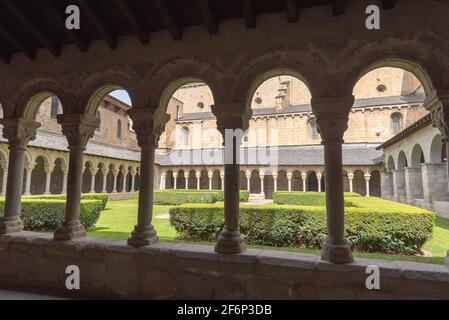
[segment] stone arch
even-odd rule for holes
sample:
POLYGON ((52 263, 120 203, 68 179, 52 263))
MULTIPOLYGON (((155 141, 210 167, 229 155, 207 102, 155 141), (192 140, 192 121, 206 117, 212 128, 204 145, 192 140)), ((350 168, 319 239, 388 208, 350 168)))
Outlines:
POLYGON ((291 190, 294 191, 306 191, 304 190, 303 189, 303 185, 302 176, 300 170, 294 170, 292 173, 292 181, 291 190))
POLYGON ((277 180, 277 190, 280 191, 288 191, 288 184, 287 171, 285 170, 280 170, 278 171, 277 180))
POLYGON ((430 159, 430 163, 434 164, 441 163, 443 150, 445 149, 445 145, 441 134, 436 134, 432 140, 431 145, 429 159, 430 159))
POLYGON ((44 155, 38 155, 34 158, 35 166, 31 174, 31 178, 30 193, 33 195, 39 194, 43 194, 45 191, 46 177, 45 166, 49 163, 49 159, 44 155))
POLYGON ((192 169, 189 172, 189 177, 187 182, 188 184, 188 189, 197 189, 196 175, 196 171, 192 169))
POLYGON ((93 161, 91 160, 86 160, 84 164, 84 167, 82 177, 82 193, 89 193, 91 189, 91 183, 92 177, 91 170, 92 170, 96 167, 93 161))
POLYGON ((354 171, 353 184, 353 191, 361 195, 366 195, 366 187, 365 172, 359 169, 358 169, 354 171))
POLYGON ((391 154, 388 158, 387 164, 387 168, 388 172, 390 172, 394 170, 396 170, 395 162, 393 157, 391 154))
POLYGON ((182 169, 178 171, 177 184, 177 188, 180 189, 185 189, 186 187, 186 183, 189 181, 186 181, 185 175, 185 171, 182 169))
POLYGON ((261 187, 259 171, 257 170, 253 170, 251 171, 250 184, 250 193, 261 193, 261 187))
POLYGON ((318 191, 318 185, 319 181, 318 180, 316 171, 312 170, 309 170, 307 173, 307 191, 316 192, 318 191))
MULTIPOLYGON (((214 171, 213 169, 212 185, 212 189, 215 190, 220 190, 222 189, 221 182, 220 170, 216 169, 214 171)), ((240 185, 240 189, 242 189, 242 185, 240 185)), ((241 170, 240 173, 242 172, 241 170)))
POLYGON ((63 189, 63 184, 64 174, 63 170, 67 168, 66 160, 65 159, 61 157, 57 157, 53 162, 54 166, 54 168, 51 174, 50 193, 53 194, 61 194, 63 189))
POLYGON ((171 169, 166 171, 166 176, 165 185, 165 189, 173 189, 174 187, 174 182, 173 173, 173 169, 172 171, 171 169))
POLYGON ((204 169, 200 171, 200 189, 209 189, 209 184, 208 171, 205 169, 204 169))
POLYGON ((402 170, 406 167, 408 166, 408 161, 405 152, 401 150, 399 153, 398 158, 398 162, 397 160, 398 166, 397 170, 402 170))
POLYGON ((106 187, 107 193, 111 193, 114 189, 114 176, 113 171, 115 170, 119 170, 115 167, 117 166, 113 163, 109 163, 107 167, 108 169, 106 181, 106 187))
POLYGON ((105 163, 100 161, 99 163, 98 161, 97 169, 95 177, 95 183, 94 188, 96 193, 101 193, 103 190, 103 180, 105 175, 107 175, 107 173, 106 168, 107 168, 105 163))
POLYGON ((371 170, 370 174, 371 176, 369 182, 369 184, 370 196, 379 197, 381 197, 381 180, 380 171, 376 169, 375 170, 371 170))
POLYGON ((126 180, 125 180, 127 172, 127 169, 125 165, 121 164, 119 167, 118 171, 117 180, 117 192, 124 192, 125 190, 125 186, 126 180))
POLYGON ((239 177, 239 185, 241 190, 249 190, 249 187, 247 181, 246 174, 244 170, 240 170, 239 177))
POLYGON ((415 144, 415 145, 412 150, 410 166, 412 168, 420 168, 420 164, 425 163, 425 158, 423 150, 419 144, 415 144))

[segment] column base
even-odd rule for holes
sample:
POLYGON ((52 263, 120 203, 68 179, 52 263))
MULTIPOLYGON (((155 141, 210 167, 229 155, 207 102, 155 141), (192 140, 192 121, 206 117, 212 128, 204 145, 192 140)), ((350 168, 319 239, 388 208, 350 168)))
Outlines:
POLYGON ((18 216, 13 216, 15 217, 1 217, 0 220, 0 234, 7 234, 21 232, 23 229, 23 223, 18 216))
POLYGON ((132 231, 131 237, 127 240, 128 245, 136 247, 146 246, 155 244, 159 242, 159 239, 153 225, 146 225, 144 226, 136 225, 133 232, 132 231))
POLYGON ((85 227, 78 221, 72 223, 68 223, 64 222, 61 226, 57 228, 54 234, 54 240, 71 240, 86 237, 87 233, 86 235, 85 227))
POLYGON ((236 254, 244 252, 246 250, 246 246, 244 240, 239 231, 227 231, 225 230, 220 233, 217 243, 215 247, 215 252, 219 253, 228 254, 236 254))
POLYGON ((321 260, 328 261, 337 264, 344 264, 353 262, 353 258, 351 250, 349 245, 346 239, 342 239, 338 241, 330 238, 327 238, 321 250, 321 260))

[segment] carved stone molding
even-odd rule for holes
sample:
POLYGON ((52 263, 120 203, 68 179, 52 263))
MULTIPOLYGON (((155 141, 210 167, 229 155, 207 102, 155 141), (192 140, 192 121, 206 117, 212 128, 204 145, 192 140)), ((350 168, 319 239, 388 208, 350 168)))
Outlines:
POLYGON ((328 97, 312 98, 312 109, 317 118, 317 126, 322 138, 324 144, 327 141, 339 141, 343 144, 343 136, 348 127, 349 114, 354 102, 354 96, 346 96, 344 97, 328 97))
POLYGON ((166 124, 169 121, 170 117, 168 114, 162 114, 156 113, 154 109, 146 108, 136 108, 128 111, 128 114, 131 118, 133 122, 133 130, 135 131, 137 140, 140 147, 147 146, 157 147, 159 141, 160 135, 164 132, 166 124))
POLYGON ((449 108, 445 108, 441 107, 431 112, 432 125, 440 130, 440 131, 445 142, 449 142, 449 108))
POLYGON ((62 125, 62 132, 68 140, 69 148, 72 147, 84 148, 88 142, 93 136, 100 123, 100 121, 93 116, 85 114, 62 114, 57 116, 58 123, 62 125))
POLYGON ((26 147, 30 141, 35 139, 37 130, 41 125, 37 122, 33 120, 19 118, 6 118, 0 120, 0 122, 3 126, 3 137, 8 140, 9 145, 12 147, 26 147))
POLYGON ((246 109, 244 103, 225 103, 223 104, 216 104, 211 106, 212 113, 214 114, 217 119, 217 128, 224 138, 226 129, 231 129, 233 130, 240 129, 245 132, 249 126, 249 121, 252 115, 252 109, 246 109))

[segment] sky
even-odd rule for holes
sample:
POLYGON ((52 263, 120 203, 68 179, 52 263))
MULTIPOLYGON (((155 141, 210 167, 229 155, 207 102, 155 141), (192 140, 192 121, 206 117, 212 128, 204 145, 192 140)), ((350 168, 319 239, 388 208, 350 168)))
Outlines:
POLYGON ((127 92, 128 91, 122 90, 115 90, 110 93, 111 96, 115 97, 115 98, 120 100, 125 103, 131 105, 131 100, 127 92))

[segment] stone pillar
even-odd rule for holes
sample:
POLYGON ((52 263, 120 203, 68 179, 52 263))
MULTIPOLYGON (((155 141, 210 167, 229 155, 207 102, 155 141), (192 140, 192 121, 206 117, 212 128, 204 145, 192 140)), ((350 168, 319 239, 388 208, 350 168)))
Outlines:
POLYGON ((421 165, 422 174, 423 196, 424 200, 428 203, 432 203, 434 201, 447 201, 449 195, 448 191, 447 182, 448 176, 447 178, 446 164, 442 163, 438 164, 425 163, 421 165))
POLYGON ((404 169, 400 170, 393 170, 393 175, 394 195, 394 200, 398 202, 405 201, 407 196, 406 192, 405 179, 405 173, 404 169))
POLYGON ((111 170, 111 171, 113 175, 113 188, 112 193, 117 193, 117 183, 119 170, 118 170, 114 168, 114 169, 111 170))
POLYGON ((381 172, 381 197, 384 199, 388 199, 390 200, 394 198, 393 180, 393 176, 391 172, 383 172, 385 171, 381 172))
POLYGON ((184 170, 185 187, 186 190, 188 190, 189 174, 190 176, 189 172, 184 170))
POLYGON ((278 191, 277 190, 277 180, 278 176, 277 172, 273 172, 272 177, 273 175, 274 188, 274 192, 278 191))
POLYGON ((247 191, 250 191, 251 175, 251 171, 247 170, 246 169, 245 175, 247 182, 247 191))
POLYGON ((326 194, 326 206, 328 235, 321 252, 321 259, 339 264, 352 262, 353 258, 349 244, 344 236, 345 231, 344 226, 344 195, 343 176, 342 153, 343 136, 348 126, 348 116, 354 101, 354 96, 348 97, 340 97, 312 98, 312 109, 317 118, 317 125, 322 138, 322 143, 324 146, 324 151, 326 194))
POLYGON ((264 188, 264 180, 265 174, 262 170, 259 174, 260 178, 261 192, 259 193, 265 197, 264 188))
POLYGON ((64 165, 61 168, 63 175, 63 180, 61 194, 66 194, 67 192, 67 183, 68 171, 68 167, 64 165))
POLYGON ((134 192, 135 190, 135 179, 137 172, 135 169, 131 169, 130 173, 131 175, 131 184, 129 193, 130 192, 134 192))
POLYGON ((173 189, 177 189, 177 182, 178 172, 174 172, 172 173, 174 182, 173 189))
POLYGON ((354 175, 351 171, 351 173, 348 173, 349 189, 349 190, 352 194, 353 190, 353 183, 354 175))
POLYGON ((319 172, 315 175, 317 176, 318 184, 318 192, 322 192, 321 187, 322 174, 323 173, 319 172))
POLYGON ((408 202, 412 203, 415 199, 423 199, 423 187, 422 172, 421 168, 407 168, 409 167, 405 168, 405 181, 406 191, 408 202))
MULTIPOLYGON (((445 91, 445 95, 435 91, 426 99, 426 104, 426 108, 431 111, 432 125, 440 130, 444 142, 446 146, 446 154, 449 156, 449 93, 445 91)), ((446 177, 449 177, 449 158, 446 162, 446 177)), ((444 189, 449 190, 449 178, 446 181, 447 188, 444 189)))
POLYGON ((99 125, 99 121, 95 116, 76 114, 58 115, 58 122, 62 127, 62 131, 68 140, 69 158, 69 163, 66 204, 65 220, 63 224, 54 232, 54 240, 70 240, 86 236, 85 228, 80 222, 80 204, 82 188, 82 178, 84 166, 83 157, 87 142, 93 136, 96 129, 99 125))
POLYGON ((225 222, 224 229, 220 234, 214 250, 219 253, 232 254, 243 252, 246 248, 244 240, 239 231, 239 204, 240 150, 240 146, 243 136, 244 131, 248 130, 249 120, 252 113, 251 109, 245 109, 245 103, 227 103, 225 104, 219 104, 212 106, 212 111, 217 119, 217 127, 223 138, 224 144, 224 166, 225 170, 224 201, 224 208, 225 222))
POLYGON ((212 190, 212 183, 213 175, 213 171, 208 171, 209 186, 209 190, 212 190))
POLYGON ((31 185, 31 181, 32 171, 34 170, 36 163, 34 162, 30 163, 28 163, 25 167, 26 172, 25 183, 25 189, 23 194, 26 195, 31 195, 31 190, 30 192, 31 185))
POLYGON ((196 171, 195 175, 197 184, 197 190, 200 190, 200 185, 201 171, 196 171))
POLYGON ((46 174, 45 190, 44 193, 46 195, 52 194, 50 193, 51 177, 51 173, 53 172, 55 165, 53 164, 47 164, 46 166, 45 164, 44 170, 46 174))
POLYGON ((307 192, 307 174, 308 173, 305 172, 301 173, 301 177, 303 186, 303 192, 307 192))
POLYGON ((90 170, 89 170, 91 174, 91 185, 90 190, 89 192, 91 193, 95 193, 95 182, 96 174, 98 170, 97 168, 90 168, 90 170))
POLYGON ((137 247, 150 245, 158 242, 158 238, 155 230, 152 224, 153 210, 154 178, 155 150, 158 144, 159 138, 164 130, 166 122, 169 120, 169 116, 164 113, 159 117, 155 118, 155 109, 145 108, 138 108, 127 111, 133 121, 133 128, 135 132, 138 143, 141 149, 140 178, 140 185, 138 201, 138 220, 130 237, 127 244, 137 247))
POLYGON ((29 141, 35 138, 37 128, 40 126, 36 121, 19 118, 5 118, 0 121, 3 126, 3 137, 8 140, 9 148, 8 173, 5 198, 4 215, 0 219, 0 234, 4 234, 18 232, 22 231, 23 227, 23 223, 20 219, 24 164, 25 158, 25 152, 29 141))
POLYGON ((162 190, 166 188, 166 174, 167 176, 166 172, 163 172, 161 175, 160 185, 160 189, 162 190))
POLYGON ((371 176, 369 173, 365 173, 364 175, 366 186, 366 195, 365 195, 366 197, 370 197, 370 186, 369 184, 371 176))
POLYGON ((6 193, 7 182, 8 168, 8 161, 6 160, 2 160, 0 163, 3 172, 2 181, 2 190, 0 195, 5 195, 6 193))
POLYGON ((102 171, 103 176, 102 189, 101 193, 107 193, 107 174, 108 176, 109 169, 108 169, 104 167, 104 168, 101 169, 102 171))
POLYGON ((223 192, 224 189, 224 180, 225 176, 224 171, 222 171, 220 172, 221 184, 221 188, 223 192))
POLYGON ((287 172, 286 176, 287 174, 288 186, 288 191, 292 191, 292 176, 293 176, 292 172, 287 172))

